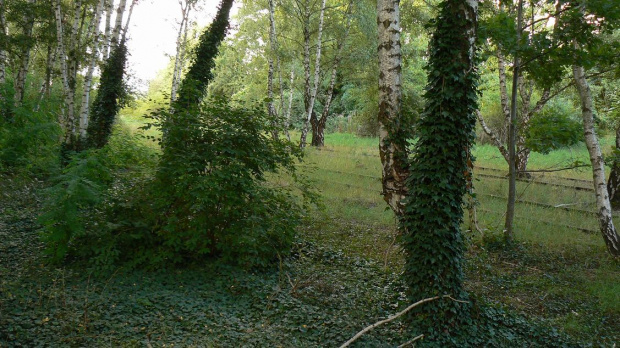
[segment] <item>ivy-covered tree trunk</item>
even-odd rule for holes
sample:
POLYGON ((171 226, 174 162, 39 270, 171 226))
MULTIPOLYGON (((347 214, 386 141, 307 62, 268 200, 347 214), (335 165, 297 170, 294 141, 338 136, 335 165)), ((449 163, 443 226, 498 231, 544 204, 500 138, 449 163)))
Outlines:
POLYGON ((93 103, 90 122, 88 122, 87 135, 87 146, 91 148, 101 148, 106 145, 111 134, 113 124, 121 106, 121 100, 125 94, 123 82, 124 71, 127 58, 127 49, 123 40, 113 47, 109 57, 103 66, 100 80, 100 84, 97 95, 93 103))
POLYGON ((382 194, 384 199, 397 216, 401 216, 403 212, 403 201, 407 191, 405 181, 408 175, 407 132, 410 132, 408 123, 403 121, 401 113, 401 103, 402 99, 401 84, 402 77, 400 31, 400 13, 399 6, 400 0, 377 0, 378 41, 379 79, 379 105, 378 114, 380 143, 379 149, 382 166, 382 194))
POLYGON ((229 24, 229 13, 234 1, 232 0, 221 0, 217 14, 212 24, 200 37, 198 45, 195 50, 196 56, 179 88, 177 100, 173 104, 173 110, 176 112, 198 105, 204 96, 207 87, 213 76, 212 71, 215 65, 215 58, 218 52, 219 46, 226 36, 229 24))
POLYGON ((617 210, 620 209, 620 161, 618 157, 620 154, 620 127, 617 127, 616 130, 615 146, 614 161, 613 159, 611 170, 608 181, 607 186, 610 203, 613 210, 617 210))
POLYGON ((589 153, 593 172, 593 180, 596 197, 597 209, 597 215, 602 235, 610 254, 615 257, 620 257, 620 238, 614 226, 612 218, 612 213, 607 188, 605 181, 605 165, 598 139, 595 132, 593 112, 594 112, 591 92, 585 76, 585 69, 580 66, 572 66, 573 74, 581 102, 582 106, 582 113, 584 132, 586 145, 589 153))
MULTIPOLYGON (((476 54, 477 0, 446 0, 440 4, 438 17, 433 21, 434 31, 430 45, 430 54, 428 66, 428 83, 425 96, 426 104, 416 129, 418 137, 407 183, 408 191, 404 214, 401 218, 402 242, 405 252, 406 265, 403 275, 409 287, 408 295, 411 301, 437 296, 448 295, 462 300, 468 296, 463 287, 463 263, 464 243, 460 225, 463 220, 463 202, 468 189, 467 178, 469 170, 470 150, 474 142, 478 91, 477 93, 478 76, 476 66, 476 54)), ((420 315, 421 325, 426 325, 431 332, 447 332, 468 318, 468 308, 467 304, 446 300, 426 305, 420 315)))

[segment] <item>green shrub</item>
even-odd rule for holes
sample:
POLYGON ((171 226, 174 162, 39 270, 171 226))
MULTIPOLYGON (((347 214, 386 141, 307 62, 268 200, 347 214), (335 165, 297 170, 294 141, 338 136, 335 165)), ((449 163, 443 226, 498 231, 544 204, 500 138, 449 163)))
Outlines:
POLYGON ((58 168, 58 156, 59 146, 58 142, 61 132, 57 122, 55 113, 51 111, 55 107, 53 102, 47 101, 40 106, 38 111, 34 112, 35 106, 32 100, 25 99, 21 107, 16 108, 8 102, 3 105, 1 110, 4 114, 0 118, 0 171, 23 172, 29 175, 36 175, 41 174, 48 175, 55 172, 58 168))
POLYGON ((526 146, 539 153, 546 154, 554 150, 574 145, 580 141, 582 137, 582 128, 581 124, 575 116, 576 112, 569 103, 563 100, 556 100, 547 105, 543 110, 532 118, 526 136, 526 146))
MULTIPOLYGON (((283 140, 274 140, 269 136, 272 124, 265 114, 257 109, 233 109, 221 101, 215 101, 196 109, 191 109, 172 115, 162 111, 159 116, 166 121, 164 150, 151 194, 153 221, 148 223, 152 228, 158 252, 150 258, 175 263, 191 258, 218 257, 228 262, 249 266, 264 265, 279 254, 287 251, 293 239, 295 229, 301 218, 302 204, 295 194, 295 185, 278 185, 266 177, 270 174, 287 173, 293 181, 299 182, 295 172, 295 164, 302 154, 293 144, 283 140)), ((302 183, 302 191, 306 196, 309 192, 302 183)))

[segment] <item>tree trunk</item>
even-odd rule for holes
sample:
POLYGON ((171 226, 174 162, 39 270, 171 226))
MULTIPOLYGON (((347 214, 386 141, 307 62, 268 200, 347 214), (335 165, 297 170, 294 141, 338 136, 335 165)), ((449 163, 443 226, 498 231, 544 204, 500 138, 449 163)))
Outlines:
POLYGON ((5 4, 5 0, 0 0, 0 110, 2 110, 2 107, 6 98, 5 93, 6 73, 7 51, 7 30, 5 14, 6 13, 5 4))
POLYGON ((325 142, 324 137, 324 132, 327 118, 321 117, 319 120, 315 117, 312 123, 312 135, 311 146, 319 147, 323 147, 325 142))
MULTIPOLYGON (((26 43, 21 52, 20 63, 17 75, 15 81, 15 92, 14 99, 15 107, 21 106, 24 97, 26 81, 30 60, 30 53, 33 45, 30 43, 26 43)), ((32 40, 32 35, 34 23, 34 6, 37 0, 28 0, 29 10, 24 16, 23 36, 28 40, 32 40)))
POLYGON ((184 56, 185 46, 187 38, 189 15, 191 8, 189 1, 185 1, 185 6, 181 4, 182 18, 177 36, 176 49, 175 63, 173 73, 172 83, 171 88, 171 95, 170 97, 171 103, 174 102, 181 79, 182 69, 184 62, 184 56))
POLYGON ((112 14, 114 10, 114 0, 106 0, 105 11, 106 11, 105 28, 104 42, 103 47, 102 58, 104 61, 108 59, 109 55, 109 51, 111 38, 111 22, 112 14))
POLYGON ((131 19, 134 7, 135 7, 139 0, 133 0, 131 3, 125 25, 122 30, 121 41, 124 42, 125 42, 127 33, 131 19))
POLYGON ((614 226, 612 218, 612 213, 607 188, 605 181, 605 164, 597 137, 594 128, 594 123, 592 99, 590 89, 585 76, 585 71, 583 67, 574 65, 572 69, 574 78, 582 105, 582 114, 585 140, 590 157, 593 173, 593 180, 596 197, 597 211, 597 215, 601 232, 609 253, 615 257, 620 256, 620 239, 614 226))
POLYGON ((293 69, 291 69, 291 75, 289 89, 289 98, 288 107, 286 111, 285 120, 285 134, 289 142, 291 140, 289 131, 288 130, 290 126, 290 119, 292 108, 293 99, 293 95, 294 89, 293 90, 294 80, 295 74, 293 69))
POLYGON ((87 135, 88 124, 89 120, 90 102, 90 96, 92 84, 92 80, 95 67, 99 54, 98 50, 99 46, 99 29, 105 0, 100 0, 95 11, 95 18, 90 24, 88 36, 92 40, 91 54, 92 54, 84 80, 81 109, 80 113, 79 126, 80 138, 85 139, 87 135))
POLYGON ((63 142, 66 144, 71 144, 74 124, 74 90, 70 81, 67 52, 64 42, 63 19, 61 7, 61 0, 56 0, 55 13, 58 48, 63 86, 63 93, 64 99, 63 112, 59 121, 64 134, 64 138, 63 142))
MULTIPOLYGON (((517 142, 517 94, 519 82, 520 68, 519 53, 515 51, 513 71, 513 79, 511 101, 510 119, 508 137, 508 147, 509 181, 509 185, 506 215, 504 230, 504 235, 506 242, 512 242, 514 235, 513 229, 514 227, 514 217, 516 200, 517 156, 516 148, 517 142)), ((519 0, 518 5, 518 13, 516 39, 517 44, 520 40, 522 28, 523 4, 523 0, 519 0)), ((529 155, 524 158, 529 158, 529 155)))
MULTIPOLYGON (((278 55, 277 49, 275 27, 274 7, 273 0, 268 0, 269 14, 270 23, 269 32, 270 50, 272 51, 268 54, 268 79, 267 83, 268 87, 268 113, 272 123, 272 136, 274 140, 278 140, 279 136, 277 128, 278 124, 277 120, 278 116, 274 104, 273 80, 274 78, 274 55, 278 55)), ((280 79, 280 88, 282 87, 280 79)))
POLYGON ((396 139, 395 135, 400 133, 402 124, 401 115, 401 103, 402 99, 401 84, 401 57, 399 0, 377 0, 378 41, 379 81, 379 110, 378 114, 380 143, 379 148, 382 165, 382 194, 384 199, 397 216, 402 216, 404 205, 403 200, 407 193, 405 181, 409 174, 406 140, 396 139))
POLYGON ((348 5, 346 12, 346 25, 345 34, 341 40, 337 44, 336 54, 332 68, 330 80, 330 84, 327 91, 324 105, 320 120, 313 119, 314 121, 312 129, 313 133, 311 145, 320 147, 324 146, 324 131, 329 115, 331 104, 333 100, 333 96, 337 78, 338 69, 341 61, 343 49, 350 30, 350 20, 353 3, 351 0, 348 5))
POLYGON ((35 113, 39 111, 41 103, 42 103, 45 97, 49 97, 51 92, 52 81, 54 67, 58 54, 58 48, 52 50, 52 44, 48 45, 47 54, 46 66, 45 73, 45 77, 39 92, 39 96, 37 100, 37 104, 34 109, 35 113))
MULTIPOLYGON (((300 142, 300 148, 304 148, 306 144, 306 139, 309 128, 310 122, 313 116, 316 117, 314 113, 314 105, 316 98, 319 84, 320 80, 320 65, 322 42, 322 38, 324 19, 324 15, 326 4, 326 0, 322 0, 322 2, 319 20, 317 47, 316 58, 315 62, 314 85, 310 92, 309 101, 307 106, 306 115, 304 126, 302 130, 300 142)), ((305 44, 309 47, 309 42, 305 44)))
POLYGON ((614 211, 620 209, 620 160, 617 158, 620 154, 620 126, 616 128, 615 154, 612 166, 607 185, 608 193, 611 206, 614 211))
POLYGON ((111 46, 116 46, 119 42, 120 37, 122 29, 123 17, 125 11, 126 5, 126 1, 128 0, 120 0, 119 6, 117 7, 115 21, 115 25, 112 33, 111 40, 111 46))

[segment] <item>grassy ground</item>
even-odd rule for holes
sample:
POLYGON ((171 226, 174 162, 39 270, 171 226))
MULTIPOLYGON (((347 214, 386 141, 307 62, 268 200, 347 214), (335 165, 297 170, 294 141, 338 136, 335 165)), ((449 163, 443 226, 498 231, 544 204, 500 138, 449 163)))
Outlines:
MULTIPOLYGON (((76 263, 57 268, 45 266, 37 236, 39 227, 36 223, 42 183, 29 181, 15 182, 6 177, 0 179, 0 346, 138 347, 151 346, 239 347, 301 347, 336 346, 370 323, 386 317, 407 305, 398 275, 404 262, 396 241, 394 219, 380 196, 380 164, 377 154, 378 140, 343 134, 327 135, 325 148, 308 150, 307 161, 300 167, 316 184, 322 193, 325 209, 310 211, 291 256, 282 259, 274 269, 250 272, 215 264, 158 272, 117 271, 104 279, 91 277, 86 267, 76 263)), ((512 313, 521 314, 541 327, 551 326, 570 335, 580 345, 611 346, 620 339, 620 266, 607 255, 593 216, 593 192, 530 182, 519 182, 515 246, 507 251, 499 241, 506 191, 505 172, 478 169, 476 185, 479 200, 478 215, 481 232, 468 232, 467 287, 473 297, 482 299, 491 306, 502 306, 512 313)), ((368 333, 359 343, 359 347, 395 347, 420 333, 404 331, 403 323, 396 322, 368 333)), ((564 165, 577 160, 587 162, 587 154, 582 147, 554 152, 548 157, 532 155, 530 169, 538 169, 564 165)), ((505 166, 497 151, 486 145, 475 149, 478 166, 503 170, 505 166)), ((561 180, 560 176, 588 180, 590 172, 576 170, 538 176, 536 180, 587 186, 583 183, 561 180)), ((509 341, 489 346, 512 346, 509 341)))

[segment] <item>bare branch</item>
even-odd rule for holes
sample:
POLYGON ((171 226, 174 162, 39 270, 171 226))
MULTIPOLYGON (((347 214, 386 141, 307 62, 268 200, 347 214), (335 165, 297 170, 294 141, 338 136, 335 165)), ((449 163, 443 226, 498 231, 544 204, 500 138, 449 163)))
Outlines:
POLYGON ((339 347, 343 348, 347 347, 366 333, 379 326, 392 321, 402 316, 416 307, 422 304, 436 300, 442 298, 447 298, 460 303, 468 303, 468 301, 464 301, 455 299, 449 295, 442 296, 436 296, 431 298, 427 298, 419 301, 411 305, 402 311, 388 318, 375 323, 365 328, 359 332, 349 340, 339 347))

